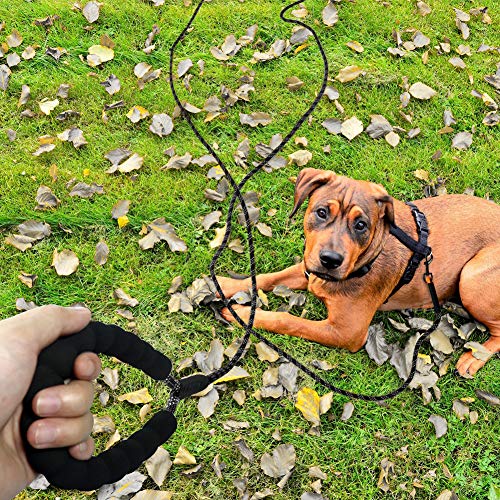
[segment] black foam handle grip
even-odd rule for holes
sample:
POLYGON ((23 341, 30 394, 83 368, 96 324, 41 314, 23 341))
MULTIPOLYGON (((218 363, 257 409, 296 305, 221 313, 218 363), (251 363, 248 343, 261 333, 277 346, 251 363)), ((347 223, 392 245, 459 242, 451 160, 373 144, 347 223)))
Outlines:
POLYGON ((66 489, 92 490, 117 481, 140 466, 142 462, 151 456, 175 431, 177 422, 173 413, 164 410, 153 416, 142 428, 127 439, 117 444, 110 449, 85 461, 75 459, 69 453, 68 448, 59 448, 38 450, 30 446, 26 438, 28 428, 39 417, 33 413, 32 402, 36 392, 51 386, 63 384, 64 380, 72 377, 75 358, 84 351, 111 355, 139 369, 156 380, 164 380, 170 373, 172 365, 168 358, 135 335, 116 326, 92 321, 85 329, 78 333, 59 339, 41 352, 31 385, 23 402, 23 413, 21 417, 21 429, 27 458, 34 470, 45 475, 52 485, 66 489))

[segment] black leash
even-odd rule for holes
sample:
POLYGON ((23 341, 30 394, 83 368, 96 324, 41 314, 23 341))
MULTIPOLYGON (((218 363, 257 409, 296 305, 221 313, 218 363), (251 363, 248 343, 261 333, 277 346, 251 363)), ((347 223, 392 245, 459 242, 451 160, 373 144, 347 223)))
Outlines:
MULTIPOLYGON (((193 132, 210 154, 214 156, 234 190, 229 206, 224 237, 221 245, 217 250, 210 264, 210 276, 221 298, 237 321, 246 330, 243 339, 236 353, 224 366, 207 376, 213 382, 219 379, 233 368, 241 358, 252 334, 323 386, 339 394, 352 398, 371 401, 380 401, 394 397, 408 387, 415 374, 419 348, 429 335, 438 325, 441 317, 439 304, 432 279, 432 274, 428 273, 431 279, 428 285, 436 313, 436 318, 430 330, 425 332, 416 342, 409 375, 399 388, 387 394, 376 396, 354 393, 335 386, 304 365, 253 329, 257 300, 256 272, 254 244, 247 206, 241 191, 245 184, 285 146, 316 107, 323 95, 328 81, 328 62, 323 46, 315 30, 301 21, 285 17, 286 12, 302 2, 301 0, 295 2, 282 9, 279 16, 283 21, 298 25, 310 31, 316 42, 322 58, 324 67, 322 85, 314 101, 279 145, 237 184, 225 164, 202 135, 192 120, 189 113, 182 104, 177 94, 174 83, 173 61, 176 48, 191 27, 204 1, 200 0, 185 28, 173 43, 170 52, 170 87, 175 100, 193 132), (226 298, 218 282, 215 270, 216 264, 227 245, 231 232, 234 207, 238 198, 244 215, 249 252, 252 290, 249 320, 247 324, 237 313, 232 306, 232 302, 226 298)), ((418 234, 422 236, 422 241, 416 242, 396 226, 391 226, 391 235, 396 230, 395 236, 404 244, 414 252, 411 261, 412 267, 419 258, 416 268, 404 272, 406 277, 413 276, 421 260, 420 256, 432 255, 430 248, 426 246, 428 233, 427 223, 417 225, 418 234)), ((371 266, 367 266, 359 276, 363 276, 370 270, 371 266)), ((425 216, 415 208, 419 212, 418 221, 425 220, 425 216)), ((399 282, 398 287, 405 285, 399 282)))
POLYGON ((184 117, 196 136, 217 161, 234 190, 229 206, 225 233, 221 246, 217 249, 210 265, 210 275, 219 294, 233 315, 245 330, 244 338, 234 357, 218 370, 208 375, 199 374, 180 379, 174 378, 171 374, 172 364, 170 359, 133 334, 114 325, 92 322, 81 332, 59 339, 40 353, 31 385, 24 400, 20 424, 27 458, 33 469, 45 475, 52 485, 67 489, 94 490, 105 484, 114 483, 137 468, 161 446, 176 430, 177 422, 174 413, 179 401, 201 391, 230 371, 240 359, 252 334, 319 383, 331 390, 347 397, 371 401, 381 401, 395 396, 408 387, 416 371, 418 350, 427 337, 439 324, 441 313, 429 266, 432 254, 411 238, 396 231, 395 236, 414 252, 425 257, 426 271, 424 275, 436 310, 436 318, 431 328, 418 338, 413 354, 410 373, 401 386, 388 394, 377 396, 358 394, 336 387, 292 357, 253 329, 257 300, 256 271, 254 245, 248 209, 241 191, 244 185, 286 145, 315 108, 324 94, 328 78, 328 60, 316 31, 301 21, 284 17, 289 10, 300 4, 303 0, 296 1, 282 9, 280 16, 284 22, 295 24, 309 30, 316 41, 323 61, 324 69, 321 88, 313 102, 278 146, 237 184, 226 166, 198 130, 180 101, 175 90, 173 79, 173 61, 175 48, 186 35, 205 0, 200 0, 185 28, 175 41, 170 51, 170 84, 174 98, 184 117), (27 440, 27 432, 31 424, 39 418, 34 412, 32 406, 34 396, 42 389, 60 384, 71 377, 75 358, 82 352, 93 352, 113 356, 139 369, 156 380, 165 382, 171 389, 170 397, 165 408, 157 413, 138 431, 99 455, 84 461, 74 459, 67 448, 47 449, 34 449, 27 440), (231 231, 234 208, 238 199, 244 216, 248 243, 252 286, 251 311, 248 324, 241 319, 224 295, 215 275, 215 265, 227 245, 231 231))

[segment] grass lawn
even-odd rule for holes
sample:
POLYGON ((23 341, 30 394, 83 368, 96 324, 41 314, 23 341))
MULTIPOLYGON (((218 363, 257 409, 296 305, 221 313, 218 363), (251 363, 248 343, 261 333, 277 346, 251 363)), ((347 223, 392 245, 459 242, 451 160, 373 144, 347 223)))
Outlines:
MULTIPOLYGON (((133 124, 125 114, 136 104, 154 114, 175 112, 167 78, 168 50, 194 10, 179 0, 166 0, 162 7, 145 0, 103 1, 98 21, 90 25, 70 0, 0 2, 0 44, 16 29, 24 41, 0 59, 5 65, 7 55, 34 45, 37 55, 14 66, 7 89, 0 92, 0 317, 16 314, 16 299, 22 297, 37 304, 85 302, 99 321, 116 323, 127 329, 127 320, 117 316, 113 291, 120 287, 140 302, 133 310, 136 333, 174 360, 180 360, 208 347, 215 336, 227 347, 243 330, 226 328, 217 323, 209 310, 201 308, 191 314, 169 313, 167 291, 174 277, 182 274, 184 287, 208 273, 214 229, 203 231, 202 217, 215 210, 222 211, 221 228, 230 201, 207 201, 202 191, 218 186, 216 180, 207 178, 208 168, 192 164, 183 170, 160 170, 170 159, 163 153, 172 146, 178 156, 189 152, 195 159, 206 153, 185 122, 178 118, 169 137, 159 137, 148 130, 151 118, 133 124), (187 252, 171 252, 163 241, 147 252, 138 248, 141 226, 163 216, 187 244, 187 252), (29 218, 50 223, 53 233, 24 252, 3 243, 19 224, 29 218), (114 148, 127 148, 145 158, 143 166, 136 172, 107 174, 110 164, 104 155, 114 148), (54 150, 34 157, 41 136, 53 136, 72 126, 80 127, 88 144, 78 149, 56 138, 54 150), (114 41, 114 59, 91 68, 85 61, 90 46, 97 44, 104 33, 114 41), (58 276, 51 264, 54 249, 75 251, 81 262, 76 272, 67 277, 58 276), (62 202, 56 210, 35 211, 38 186, 49 186, 62 202), (104 194, 87 199, 69 196, 71 180, 103 185, 104 194), (139 88, 133 67, 143 61, 162 71, 160 77, 139 88), (55 99, 60 84, 70 84, 69 94, 49 116, 40 112, 38 101, 55 99), (130 199, 129 223, 121 229, 110 214, 114 203, 130 199), (110 248, 109 261, 102 267, 94 263, 95 244, 104 239, 110 248), (121 90, 110 97, 101 84, 112 73, 121 80, 121 90), (160 28, 150 55, 141 51, 154 23, 160 28), (21 271, 38 275, 34 288, 28 288, 17 278, 21 271), (67 50, 58 62, 44 53, 49 46, 67 50), (55 115, 70 108, 81 114, 61 123, 55 115), (18 107, 23 84, 30 86, 32 99, 18 107), (59 15, 51 27, 36 26, 34 20, 59 15), (104 106, 123 99, 124 107, 106 111, 107 121, 102 120, 104 106), (19 115, 28 108, 36 114, 31 119, 19 115), (8 128, 17 132, 14 142, 7 139, 8 128), (51 177, 56 164, 57 181, 51 177)), ((312 117, 296 134, 307 139, 312 166, 383 184, 393 196, 406 201, 423 197, 425 183, 414 175, 416 169, 426 170, 431 182, 440 178, 449 194, 473 188, 475 195, 500 201, 500 129, 482 124, 487 108, 482 99, 471 95, 471 90, 499 97, 483 77, 496 73, 499 51, 476 52, 481 45, 500 46, 500 12, 496 1, 430 0, 431 14, 420 16, 414 2, 361 0, 339 4, 339 22, 327 28, 320 19, 325 0, 306 0, 306 22, 316 27, 329 61, 331 84, 338 89, 344 114, 325 96, 312 117), (328 133, 321 123, 328 118, 358 117, 366 128, 373 113, 382 115, 400 129, 401 142, 394 148, 383 139, 374 141, 365 132, 352 140, 328 133), (387 48, 396 46, 390 33, 397 29, 408 42, 413 34, 407 29, 418 29, 431 40, 429 46, 411 51, 403 59, 389 54, 387 48), (469 40, 464 41, 456 27, 454 8, 489 7, 490 25, 471 15, 469 40), (420 80, 438 93, 430 100, 411 99, 406 109, 399 107, 405 76, 410 85, 420 80), (350 65, 360 66, 366 73, 348 84, 333 80, 341 69, 350 65), (459 70, 447 62, 460 44, 470 45, 471 55, 462 57, 468 68, 459 70), (452 148, 452 136, 461 131, 473 132, 473 143, 466 151, 452 148), (441 133, 444 109, 450 109, 457 122, 452 133, 441 133), (358 54, 345 45, 356 39, 365 50, 358 54), (439 54, 434 46, 449 42, 452 52, 439 54), (419 126, 419 136, 408 140, 406 131, 419 126), (412 124, 404 120, 399 111, 412 116, 412 124), (426 65, 421 58, 427 49, 429 53, 426 65)), ((308 434, 310 425, 294 407, 294 396, 257 401, 252 395, 262 384, 262 374, 268 367, 251 348, 241 364, 252 377, 228 383, 213 416, 206 420, 199 412, 195 398, 181 403, 177 412, 178 430, 165 446, 173 458, 182 444, 205 466, 194 479, 180 474, 187 467, 174 464, 161 489, 175 493, 173 499, 239 498, 232 480, 247 477, 250 494, 270 488, 275 499, 297 499, 312 488, 308 468, 317 465, 327 474, 321 493, 328 499, 408 498, 436 499, 443 490, 454 490, 460 499, 486 499, 492 485, 500 487, 499 445, 500 423, 498 409, 476 398, 475 388, 500 395, 500 364, 495 357, 470 381, 447 374, 438 383, 443 398, 424 406, 419 391, 404 393, 384 406, 354 400, 354 414, 348 421, 339 421, 346 398, 335 397, 330 411, 322 417, 320 437, 308 434), (260 457, 282 443, 294 444, 297 456, 294 472, 283 489, 260 469, 260 457), (455 398, 472 398, 471 409, 478 412, 478 422, 460 421, 451 409, 455 398), (376 486, 383 457, 395 463, 387 494, 376 486), (437 440, 428 418, 433 413, 448 420, 448 433, 437 440), (255 454, 255 460, 248 464, 232 443, 241 435, 255 454), (229 419, 249 422, 248 429, 226 432, 221 425, 229 419), (217 453, 226 466, 220 479, 209 466, 217 453), (246 391, 247 399, 241 408, 231 396, 237 388, 246 391), (271 436, 279 428, 282 442, 271 436)), ((285 135, 313 99, 321 84, 322 68, 319 53, 311 38, 307 46, 265 63, 251 64, 254 51, 265 52, 276 39, 290 39, 292 27, 278 19, 283 2, 267 0, 214 0, 203 7, 191 33, 179 47, 174 65, 189 57, 194 63, 188 90, 180 79, 175 83, 182 98, 201 109, 209 96, 220 95, 221 83, 235 91, 241 84, 243 64, 256 72, 249 102, 241 101, 207 124, 204 111, 193 118, 210 143, 214 143, 237 181, 247 170, 234 164, 232 155, 245 135, 250 141, 249 167, 258 159, 252 148, 279 133, 285 135), (220 46, 229 33, 241 37, 252 24, 258 24, 256 39, 224 64, 210 55, 210 46, 220 46), (239 123, 239 113, 268 112, 273 121, 265 127, 251 128, 239 123), (288 91, 285 80, 294 75, 305 83, 297 92, 288 91), (205 61, 202 76, 196 62, 205 61)), ((301 217, 289 221, 297 165, 288 165, 278 171, 258 173, 244 189, 260 192, 261 221, 272 227, 272 239, 255 232, 258 272, 270 272, 290 266, 303 249, 301 217)), ((336 367, 325 376, 346 389, 376 394, 396 388, 399 379, 391 366, 377 367, 364 350, 354 355, 295 339, 269 335, 277 344, 308 365, 314 359, 326 360, 336 367)), ((112 416, 123 438, 141 425, 138 406, 115 401, 120 394, 146 387, 153 396, 153 412, 163 407, 168 393, 137 371, 108 359, 105 365, 119 370, 120 382, 105 408, 96 401, 95 414, 112 416)), ((226 250, 219 263, 219 274, 249 272, 248 256, 226 250)), ((87 494, 50 489, 42 492, 28 489, 17 498, 89 498, 87 494)), ((323 306, 309 295, 305 306, 310 319, 324 316, 323 306)), ((326 391, 299 374, 299 387, 314 387, 320 395, 326 391)), ((282 156, 304 148, 291 142, 282 156)), ((382 321, 394 337, 386 313, 374 319, 382 321)), ((149 477, 142 487, 159 489, 149 477)), ((238 224, 233 237, 245 238, 238 224)), ((97 442, 103 448, 108 435, 97 442)))

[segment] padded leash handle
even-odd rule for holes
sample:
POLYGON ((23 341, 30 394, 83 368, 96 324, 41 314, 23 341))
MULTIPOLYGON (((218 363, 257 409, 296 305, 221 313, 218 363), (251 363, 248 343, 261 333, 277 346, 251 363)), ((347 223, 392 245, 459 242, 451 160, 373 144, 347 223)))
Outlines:
POLYGON ((59 339, 41 352, 31 385, 23 402, 23 411, 20 424, 27 458, 34 470, 45 475, 52 485, 65 489, 94 490, 105 484, 114 483, 137 468, 148 458, 173 434, 177 426, 176 418, 172 412, 165 410, 158 412, 147 422, 143 428, 106 451, 85 461, 75 459, 69 453, 68 448, 59 448, 38 450, 30 446, 26 438, 28 429, 33 422, 39 418, 32 410, 32 401, 37 392, 48 387, 63 384, 64 380, 72 377, 75 358, 84 351, 114 356, 130 365, 139 369, 156 380, 164 380, 170 375, 172 364, 168 358, 135 335, 114 325, 108 325, 98 322, 92 322, 79 333, 59 339))

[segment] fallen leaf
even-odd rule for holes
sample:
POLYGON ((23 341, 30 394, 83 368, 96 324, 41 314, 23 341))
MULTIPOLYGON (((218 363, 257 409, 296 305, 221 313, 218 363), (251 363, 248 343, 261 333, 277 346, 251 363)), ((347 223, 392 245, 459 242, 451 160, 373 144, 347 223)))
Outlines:
POLYGON ((325 120, 322 124, 323 127, 326 128, 329 133, 337 135, 341 133, 342 127, 342 122, 340 119, 334 118, 330 118, 325 120))
POLYGON ((430 87, 425 84, 421 82, 416 82, 408 89, 409 93, 415 98, 422 100, 427 100, 431 98, 438 93, 430 87))
POLYGON ((449 59, 449 63, 456 68, 464 69, 467 67, 464 61, 459 57, 453 57, 449 59))
POLYGON ((263 342, 258 342, 260 343, 255 344, 255 347, 258 358, 262 361, 274 362, 278 360, 280 356, 276 351, 269 347, 263 342))
POLYGON ((354 80, 360 76, 363 72, 362 68, 355 65, 351 65, 341 69, 335 79, 342 83, 346 83, 354 80))
POLYGON ((118 306, 119 305, 123 305, 131 307, 136 307, 139 303, 138 299, 133 298, 129 295, 123 290, 123 289, 119 288, 115 290, 114 289, 113 296, 117 301, 118 306))
POLYGON ((117 219, 122 216, 127 215, 128 212, 130 207, 130 200, 119 200, 113 206, 111 211, 111 215, 113 219, 117 219))
POLYGON ((355 115, 349 119, 344 121, 341 126, 341 134, 345 136, 349 141, 358 136, 363 130, 363 124, 355 115))
POLYGON ((315 390, 307 387, 302 389, 298 392, 295 407, 301 412, 305 419, 312 423, 316 425, 320 423, 320 419, 319 406, 320 400, 319 396, 315 390))
POLYGON ((145 118, 149 116, 149 111, 143 107, 138 105, 132 107, 126 115, 132 123, 137 123, 145 118))
POLYGON ((462 421, 469 415, 469 407, 459 400, 455 399, 453 402, 453 410, 456 416, 462 421))
POLYGON ((19 298, 17 299, 16 300, 16 310, 21 311, 26 311, 34 309, 38 307, 33 301, 28 302, 23 298, 19 298))
POLYGON ((244 458, 250 463, 254 461, 254 452, 249 448, 247 444, 243 438, 234 441, 234 443, 236 447, 243 457, 244 458))
POLYGON ((98 416, 93 415, 93 426, 92 433, 95 434, 101 433, 112 434, 115 432, 116 428, 115 424, 111 416, 108 415, 98 416))
POLYGON ((472 354, 475 358, 485 362, 489 360, 496 353, 490 351, 481 344, 477 342, 467 342, 464 346, 465 349, 471 349, 472 354))
POLYGON ((473 138, 472 134, 469 132, 460 132, 454 136, 452 140, 452 147, 459 150, 465 150, 469 148, 471 146, 473 138))
POLYGON ((301 88, 304 84, 305 83, 298 78, 299 77, 293 76, 291 77, 286 78, 286 82, 288 90, 293 92, 296 91, 301 88))
POLYGON ((37 240, 40 240, 51 235, 51 228, 49 224, 33 220, 28 220, 18 225, 18 229, 21 234, 25 236, 28 236, 37 240))
POLYGON ((325 25, 329 27, 333 26, 338 22, 339 18, 337 9, 333 3, 329 0, 327 4, 322 11, 322 20, 325 25))
POLYGON ((109 248, 107 244, 104 240, 101 240, 96 246, 95 254, 94 256, 94 260, 97 265, 101 266, 105 265, 108 259, 109 253, 109 248))
POLYGON ((219 400, 219 396, 218 392, 214 387, 207 394, 199 398, 198 405, 197 404, 198 409, 204 418, 207 419, 212 416, 215 411, 215 407, 219 400))
POLYGON ((256 112, 249 114, 245 114, 241 113, 239 114, 240 120, 241 125, 248 125, 254 128, 260 125, 265 126, 269 124, 272 120, 271 116, 267 113, 263 112, 256 112))
POLYGON ((177 72, 177 76, 180 78, 186 74, 193 66, 193 62, 189 59, 186 59, 181 61, 178 65, 177 72))
POLYGON ((104 193, 102 185, 98 185, 93 182, 91 186, 83 182, 78 182, 72 189, 69 194, 70 197, 77 196, 81 198, 91 198, 95 194, 102 194, 104 193))
POLYGON ((129 219, 127 215, 122 215, 117 218, 118 227, 121 229, 129 224, 129 219))
POLYGON ((12 73, 10 69, 6 64, 2 64, 1 66, 0 64, 0 89, 5 90, 6 90, 9 85, 9 80, 12 73))
POLYGON ((202 225, 205 231, 208 231, 214 224, 219 223, 222 212, 218 211, 214 211, 208 214, 203 218, 202 225))
POLYGON ((25 285, 29 288, 33 288, 33 287, 35 283, 38 278, 38 276, 34 274, 24 273, 26 272, 22 271, 21 272, 18 276, 19 280, 25 285))
POLYGON ((30 489, 41 490, 45 490, 49 488, 50 484, 46 478, 41 474, 40 474, 28 485, 30 489))
POLYGON ((393 127, 385 117, 381 115, 370 115, 371 122, 368 126, 365 131, 372 139, 378 139, 385 136, 389 133, 393 131, 393 127))
POLYGON ((196 363, 198 367, 203 373, 207 374, 212 372, 218 369, 222 366, 224 348, 220 340, 216 339, 213 339, 210 345, 210 348, 208 352, 203 351, 197 352, 194 354, 193 358, 196 363))
POLYGON ((392 131, 390 132, 384 136, 384 138, 388 144, 392 146, 394 148, 398 145, 400 141, 400 137, 396 132, 392 131))
POLYGON ((296 165, 299 167, 305 166, 311 160, 313 155, 310 151, 306 150, 298 150, 288 156, 290 166, 291 165, 296 165))
POLYGON ((50 115, 51 111, 53 111, 59 104, 59 100, 57 99, 51 101, 46 99, 44 99, 38 103, 39 105, 40 110, 46 115, 50 115))
POLYGON ((161 169, 171 169, 178 170, 186 168, 190 164, 192 159, 192 155, 188 152, 181 156, 177 155, 172 156, 165 166, 161 169))
POLYGON ((354 406, 352 402, 346 402, 343 407, 342 416, 341 414, 340 420, 342 421, 346 421, 350 419, 352 415, 354 410, 354 406))
POLYGON ((173 122, 170 116, 164 113, 159 114, 154 114, 152 118, 152 122, 149 128, 149 130, 160 137, 164 137, 169 135, 172 132, 174 127, 173 122))
POLYGON ((100 11, 100 8, 101 4, 97 2, 91 1, 86 4, 82 10, 82 13, 86 19, 89 23, 93 23, 98 20, 100 11))
POLYGON ((119 384, 119 376, 118 369, 112 369, 108 367, 107 367, 102 370, 101 374, 103 378, 104 383, 110 387, 113 390, 117 389, 117 388, 119 384))
POLYGON ((428 419, 428 421, 432 423, 434 425, 436 438, 439 438, 445 435, 448 429, 448 425, 446 419, 440 416, 436 415, 431 415, 428 419))
POLYGON ((149 475, 157 485, 157 486, 161 487, 163 484, 167 475, 171 468, 172 464, 169 452, 160 446, 156 451, 151 457, 146 460, 145 465, 149 475))
POLYGON ((283 444, 277 446, 273 452, 272 457, 269 453, 265 453, 261 458, 261 467, 266 475, 275 478, 279 478, 284 476, 290 472, 295 467, 296 455, 294 446, 290 444, 283 444))
POLYGON ((38 188, 37 192, 36 201, 38 204, 36 208, 38 210, 42 210, 48 208, 55 208, 59 205, 60 201, 54 194, 50 188, 43 185, 38 188))
POLYGON ((143 388, 139 390, 121 395, 117 397, 117 401, 127 401, 133 404, 143 404, 151 402, 153 398, 149 393, 147 388, 143 388))
POLYGON ((417 3, 417 9, 420 16, 424 17, 432 12, 432 10, 430 6, 426 3, 420 0, 417 3))
POLYGON ((114 58, 114 52, 111 48, 101 45, 94 45, 89 47, 88 51, 89 55, 87 57, 87 61, 90 67, 94 67, 98 66, 103 63, 110 61, 114 58))
POLYGON ((177 465, 195 465, 197 462, 195 457, 189 452, 187 448, 181 445, 179 448, 177 453, 174 459, 173 463, 177 465))
POLYGON ((230 371, 215 381, 214 380, 214 384, 219 384, 232 381, 237 380, 244 378, 250 377, 250 374, 243 368, 239 366, 234 366, 230 371))
POLYGON ((75 272, 79 265, 79 260, 77 256, 73 251, 69 250, 64 250, 59 253, 56 248, 53 253, 53 258, 51 266, 55 268, 56 272, 59 276, 69 276, 75 272))
POLYGON ((480 399, 486 402, 492 406, 500 406, 500 397, 488 392, 477 389, 475 391, 476 396, 480 399))
POLYGON ((362 53, 364 50, 364 48, 359 42, 355 41, 350 41, 345 45, 354 51, 358 53, 362 53))
POLYGON ((137 492, 141 489, 143 484, 147 477, 137 471, 131 473, 126 475, 119 481, 115 483, 102 486, 97 492, 97 500, 113 500, 119 498, 127 498, 132 494, 137 492))
POLYGON ((148 233, 146 236, 139 240, 138 244, 142 250, 151 249, 158 241, 166 241, 171 251, 176 252, 183 252, 187 251, 187 245, 182 239, 178 237, 175 229, 171 224, 166 222, 164 217, 156 219, 147 225, 148 233))
POLYGON ((394 463, 390 461, 386 458, 383 458, 380 464, 380 469, 381 467, 379 478, 377 484, 378 488, 379 488, 386 493, 390 490, 389 479, 390 481, 390 476, 394 476, 394 463))
POLYGON ((121 87, 120 81, 114 74, 110 74, 110 76, 104 81, 99 83, 101 84, 109 95, 112 95, 120 91, 121 87))

